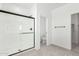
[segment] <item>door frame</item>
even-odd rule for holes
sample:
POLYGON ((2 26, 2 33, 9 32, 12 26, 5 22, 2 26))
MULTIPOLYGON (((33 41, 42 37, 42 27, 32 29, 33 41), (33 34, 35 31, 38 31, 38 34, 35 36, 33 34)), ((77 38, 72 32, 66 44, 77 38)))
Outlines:
POLYGON ((49 45, 48 40, 48 19, 46 17, 46 45, 49 45))
MULTIPOLYGON (((45 17, 46 23, 46 45, 49 45, 48 40, 48 18, 45 17)), ((41 20, 40 17, 39 20, 41 20)), ((39 36, 41 37, 41 35, 39 36)), ((41 42, 41 38, 40 39, 41 42)), ((39 24, 40 24, 40 23, 39 22, 39 24)), ((40 43, 40 42, 39 41, 39 43, 40 43)), ((41 44, 40 45, 41 47, 41 44)))

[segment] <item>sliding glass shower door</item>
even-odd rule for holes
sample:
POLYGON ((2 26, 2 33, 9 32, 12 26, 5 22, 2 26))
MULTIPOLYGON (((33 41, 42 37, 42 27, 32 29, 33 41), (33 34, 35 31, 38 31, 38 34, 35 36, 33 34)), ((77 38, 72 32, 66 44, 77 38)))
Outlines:
POLYGON ((34 36, 35 38, 34 31, 34 23, 35 25, 34 20, 33 18, 29 18, 22 15, 17 14, 19 15, 17 15, 12 13, 0 12, 0 55, 8 55, 23 51, 24 50, 26 50, 34 47, 35 43, 34 40, 35 40, 34 36))

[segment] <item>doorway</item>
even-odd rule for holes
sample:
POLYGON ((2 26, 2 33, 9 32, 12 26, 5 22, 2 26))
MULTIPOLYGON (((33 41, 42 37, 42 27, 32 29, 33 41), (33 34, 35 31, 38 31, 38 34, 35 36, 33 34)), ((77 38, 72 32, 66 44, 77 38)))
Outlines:
POLYGON ((71 33, 72 45, 72 50, 75 49, 78 53, 79 51, 76 50, 79 50, 79 13, 74 13, 76 14, 72 14, 71 17, 71 33))
POLYGON ((46 17, 42 16, 40 16, 40 46, 44 46, 47 45, 47 39, 48 35, 47 37, 48 32, 47 28, 48 30, 48 25, 46 17))

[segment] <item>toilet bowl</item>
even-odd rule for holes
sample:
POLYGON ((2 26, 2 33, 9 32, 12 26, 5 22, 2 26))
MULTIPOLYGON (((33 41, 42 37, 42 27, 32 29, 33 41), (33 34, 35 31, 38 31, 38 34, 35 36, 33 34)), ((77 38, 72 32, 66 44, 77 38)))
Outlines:
POLYGON ((41 44, 46 44, 46 36, 44 34, 41 38, 41 44))

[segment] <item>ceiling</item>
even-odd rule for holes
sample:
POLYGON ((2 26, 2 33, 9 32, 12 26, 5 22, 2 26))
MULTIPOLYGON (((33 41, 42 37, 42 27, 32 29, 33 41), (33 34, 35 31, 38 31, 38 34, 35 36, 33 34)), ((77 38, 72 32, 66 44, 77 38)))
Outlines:
POLYGON ((34 3, 13 3, 17 6, 23 7, 29 9, 33 7, 34 3))
POLYGON ((33 8, 31 7, 35 4, 33 3, 2 3, 2 5, 11 6, 15 6, 28 9, 33 8))
MULTIPOLYGON (((40 5, 41 8, 46 10, 48 7, 48 10, 52 10, 56 8, 60 7, 67 4, 68 3, 38 3, 36 4, 40 5)), ((26 8, 32 8, 32 6, 36 3, 13 3, 14 5, 26 8)))
MULTIPOLYGON (((67 3, 38 3, 36 4, 40 7, 39 8, 47 10, 45 9, 49 10, 52 10, 56 8, 60 7, 66 4, 67 3)), ((1 3, 4 5, 11 5, 18 6, 24 8, 28 8, 26 9, 32 8, 32 6, 36 3, 1 3)))
POLYGON ((66 5, 68 3, 40 3, 38 4, 39 8, 50 11, 62 6, 66 5))
POLYGON ((39 11, 38 14, 44 16, 49 16, 50 13, 51 15, 52 10, 53 10, 62 6, 66 5, 66 3, 39 3, 38 5, 38 9, 37 10, 39 11))

